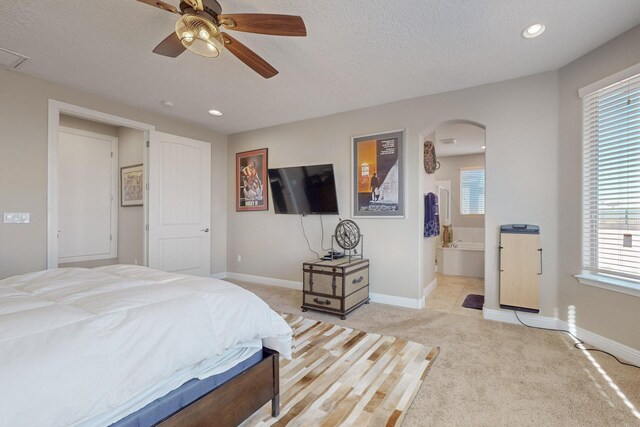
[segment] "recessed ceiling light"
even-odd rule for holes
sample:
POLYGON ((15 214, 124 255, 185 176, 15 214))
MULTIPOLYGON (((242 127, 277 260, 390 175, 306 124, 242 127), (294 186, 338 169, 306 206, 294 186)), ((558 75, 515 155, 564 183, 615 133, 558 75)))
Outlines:
POLYGON ((484 146, 483 144, 480 148, 483 150, 487 149, 486 148, 485 144, 484 146))
POLYGON ((545 25, 541 24, 532 24, 523 30, 522 35, 526 38, 534 38, 542 34, 545 30, 545 25))
POLYGON ((174 105, 171 101, 167 100, 162 100, 161 103, 164 106, 169 107, 173 107, 174 105))
POLYGON ((209 113, 210 114, 216 116, 222 116, 222 112, 221 112, 217 110, 212 109, 208 111, 209 113))

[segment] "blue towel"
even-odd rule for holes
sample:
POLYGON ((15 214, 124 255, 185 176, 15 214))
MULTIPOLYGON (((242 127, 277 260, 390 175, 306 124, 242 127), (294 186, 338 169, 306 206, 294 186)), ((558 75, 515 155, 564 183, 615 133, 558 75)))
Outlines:
POLYGON ((434 237, 439 235, 440 228, 439 219, 439 209, 438 198, 436 194, 430 192, 424 196, 424 237, 434 237))

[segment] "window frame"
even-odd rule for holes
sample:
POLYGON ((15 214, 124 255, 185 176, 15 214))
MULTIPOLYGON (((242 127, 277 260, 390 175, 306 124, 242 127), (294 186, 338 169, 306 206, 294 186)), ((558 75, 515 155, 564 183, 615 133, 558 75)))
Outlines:
POLYGON ((463 167, 459 168, 459 205, 460 215, 467 217, 477 217, 484 216, 486 212, 486 169, 484 165, 474 166, 463 167), (463 180, 462 176, 464 171, 470 171, 474 170, 483 170, 483 194, 485 200, 483 204, 483 213, 463 213, 463 203, 462 199, 463 195, 463 180))
POLYGON ((580 178, 581 224, 580 230, 581 236, 580 254, 581 270, 580 274, 574 276, 580 284, 604 289, 636 297, 640 297, 640 283, 636 280, 627 277, 594 272, 586 269, 584 264, 585 248, 585 189, 585 160, 584 155, 585 149, 585 145, 589 143, 585 138, 585 126, 587 126, 584 110, 585 99, 598 92, 620 84, 625 80, 636 77, 640 75, 640 63, 635 65, 597 81, 578 90, 578 95, 581 100, 581 174, 580 178))

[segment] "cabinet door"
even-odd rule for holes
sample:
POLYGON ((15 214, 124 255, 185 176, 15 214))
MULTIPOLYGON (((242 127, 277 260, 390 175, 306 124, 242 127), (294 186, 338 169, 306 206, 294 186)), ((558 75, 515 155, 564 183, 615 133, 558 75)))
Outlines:
POLYGON ((500 304, 539 310, 539 276, 541 272, 540 251, 540 236, 529 234, 516 234, 502 233, 501 238, 500 293, 500 304))

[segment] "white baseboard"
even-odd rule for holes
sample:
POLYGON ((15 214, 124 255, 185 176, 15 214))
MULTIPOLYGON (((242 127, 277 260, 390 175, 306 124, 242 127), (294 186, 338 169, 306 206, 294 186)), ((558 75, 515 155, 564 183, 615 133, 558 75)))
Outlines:
MULTIPOLYGON (((528 325, 538 327, 556 329, 558 328, 557 318, 542 316, 536 314, 519 311, 518 315, 521 320, 528 325)), ((521 325, 516 316, 513 310, 490 309, 484 308, 483 311, 483 318, 486 320, 490 320, 514 324, 521 325)))
MULTIPOLYGON (((579 327, 575 327, 575 335, 590 346, 606 351, 629 363, 640 366, 640 350, 636 349, 630 347, 615 341, 579 327)), ((565 329, 569 330, 569 324, 566 322, 558 319, 558 323, 559 329, 565 329)))
POLYGON ((435 277, 432 282, 425 286, 423 290, 423 299, 425 299, 437 286, 437 280, 435 277))
MULTIPOLYGON (((291 289, 302 290, 303 286, 302 282, 285 280, 232 272, 224 272, 220 273, 212 274, 211 277, 222 279, 226 279, 226 278, 255 283, 264 285, 285 287, 291 289)), ((424 305, 424 300, 420 300, 416 299, 374 293, 370 293, 370 300, 373 302, 391 305, 409 308, 422 308, 424 305)))
MULTIPOLYGON (((590 346, 606 351, 627 362, 640 366, 640 350, 625 345, 582 328, 576 326, 574 334, 581 340, 582 340, 590 346)), ((560 319, 523 312, 518 312, 518 315, 522 321, 528 325, 538 327, 556 329, 570 330, 568 323, 560 319)), ((513 310, 485 309, 482 310, 484 319, 491 320, 520 325, 520 322, 516 318, 513 310)))
POLYGON ((272 286, 277 286, 291 289, 302 290, 303 286, 302 282, 279 279, 260 276, 246 274, 233 272, 225 272, 224 278, 234 279, 237 280, 255 283, 272 286))
POLYGON ((370 293, 370 298, 371 302, 397 306, 402 307, 408 308, 419 309, 424 306, 424 300, 402 297, 376 293, 370 293))

